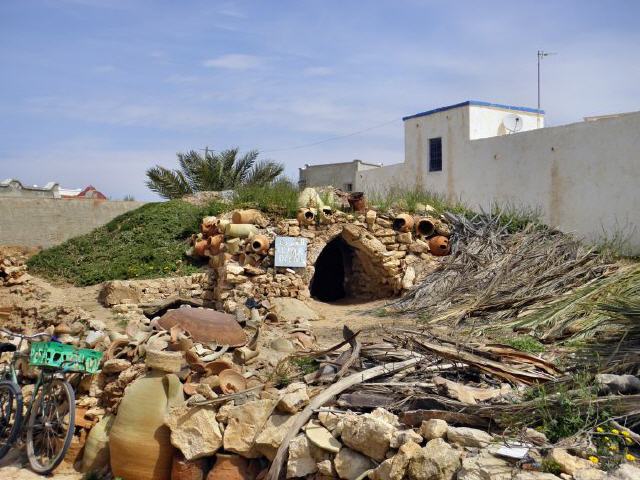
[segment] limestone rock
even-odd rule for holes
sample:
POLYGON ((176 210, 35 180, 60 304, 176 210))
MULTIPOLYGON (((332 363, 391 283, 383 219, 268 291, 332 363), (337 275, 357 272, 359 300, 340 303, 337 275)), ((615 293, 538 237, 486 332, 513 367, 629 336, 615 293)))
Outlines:
POLYGON ((522 471, 515 474, 514 480, 559 480, 559 477, 550 473, 537 472, 533 471, 522 471))
POLYGON ((422 443, 423 439, 421 435, 410 429, 411 430, 398 430, 394 432, 390 443, 390 447, 395 449, 399 448, 407 442, 412 441, 418 444, 422 443))
POLYGON ((420 434, 427 440, 431 440, 435 438, 441 438, 445 437, 447 433, 448 425, 445 420, 437 419, 430 419, 432 420, 423 421, 420 428, 420 434))
POLYGON ((293 422, 294 416, 286 414, 274 413, 269 418, 264 428, 257 434, 255 446, 257 450, 272 462, 278 449, 293 422))
POLYGON ((536 430, 531 428, 527 428, 524 434, 524 438, 529 441, 535 445, 543 445, 548 443, 548 439, 545 434, 536 430))
POLYGON ((145 360, 145 364, 150 368, 168 373, 177 373, 181 370, 183 361, 183 352, 158 351, 156 350, 147 350, 145 360))
POLYGON ((223 436, 216 419, 216 414, 214 410, 206 407, 192 407, 180 406, 171 410, 165 419, 165 423, 171 431, 171 444, 180 450, 187 461, 214 455, 222 445, 223 436))
POLYGON ((335 478, 336 473, 331 460, 327 459, 317 463, 318 474, 330 478, 335 478))
POLYGON ((389 480, 402 480, 406 473, 408 465, 413 457, 421 454, 422 448, 417 443, 410 441, 401 446, 397 454, 391 458, 392 463, 389 473, 389 480))
POLYGON ((574 480, 606 480, 610 478, 605 472, 596 468, 585 468, 577 471, 573 477, 574 480))
POLYGON ((112 374, 121 372, 125 370, 131 366, 131 362, 125 359, 114 358, 109 360, 105 361, 102 367, 102 371, 106 374, 112 374))
POLYGON ((289 445, 289 455, 287 465, 287 478, 292 478, 303 477, 307 475, 312 474, 318 471, 318 467, 317 463, 330 459, 331 455, 327 452, 325 452, 311 444, 306 435, 300 434, 293 439, 289 445))
POLYGON ((395 428, 385 421, 366 414, 364 415, 350 415, 345 418, 341 437, 343 441, 347 446, 372 458, 378 461, 383 461, 387 452, 390 448, 390 444, 395 428))
POLYGON ((462 467, 457 476, 457 480, 512 480, 512 467, 510 463, 505 460, 497 458, 488 452, 482 451, 479 455, 472 457, 467 457, 462 460, 462 467))
POLYGON ((613 480, 633 480, 640 479, 640 468, 629 463, 624 463, 616 470, 610 473, 613 480))
POLYGON ((287 386, 283 392, 283 396, 277 405, 278 409, 286 413, 296 413, 306 406, 309 401, 306 384, 301 382, 296 382, 287 386))
POLYGON ((486 447, 492 440, 492 436, 488 433, 478 429, 463 427, 447 427, 447 440, 452 443, 462 446, 471 447, 480 447, 478 448, 486 447))
POLYGON ((391 425, 397 428, 400 424, 398 416, 381 407, 374 409, 370 414, 371 417, 376 418, 382 420, 391 425))
POLYGON ((411 480, 453 480, 456 472, 459 468, 461 463, 460 459, 461 453, 455 450, 450 446, 441 438, 437 438, 428 442, 426 446, 412 456, 407 469, 408 478, 411 480))
POLYGON ((248 458, 256 458, 261 455, 254 446, 254 440, 257 434, 262 431, 267 420, 271 415, 275 407, 276 400, 257 400, 230 408, 227 413, 227 425, 224 432, 224 439, 223 444, 226 451, 233 452, 248 458))
POLYGON ((582 469, 594 469, 595 467, 593 463, 588 460, 580 458, 570 454, 566 450, 559 448, 553 448, 550 453, 550 458, 559 464, 561 471, 564 473, 575 476, 576 472, 582 469))
POLYGON ((339 478, 349 480, 355 480, 363 474, 374 467, 374 463, 368 458, 349 448, 342 448, 335 457, 334 461, 334 465, 339 478))
POLYGON ((376 468, 371 472, 369 476, 370 480, 391 480, 391 473, 393 458, 384 461, 376 468))
POLYGON ((141 297, 141 290, 132 284, 126 281, 114 280, 116 281, 105 282, 102 287, 99 296, 99 300, 104 306, 109 307, 119 304, 124 303, 124 300, 129 300, 139 304, 141 297))
POLYGON ((340 420, 341 416, 331 412, 326 411, 322 411, 318 413, 318 418, 321 424, 326 428, 333 433, 337 426, 340 420))

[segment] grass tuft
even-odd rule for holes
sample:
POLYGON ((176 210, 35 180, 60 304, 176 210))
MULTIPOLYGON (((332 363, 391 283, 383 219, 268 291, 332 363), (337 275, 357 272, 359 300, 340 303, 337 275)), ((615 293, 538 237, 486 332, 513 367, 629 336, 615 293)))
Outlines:
POLYGON ((263 186, 248 185, 240 187, 235 191, 232 203, 233 208, 255 208, 267 213, 292 218, 296 216, 299 191, 296 185, 288 179, 281 179, 271 184, 263 186))

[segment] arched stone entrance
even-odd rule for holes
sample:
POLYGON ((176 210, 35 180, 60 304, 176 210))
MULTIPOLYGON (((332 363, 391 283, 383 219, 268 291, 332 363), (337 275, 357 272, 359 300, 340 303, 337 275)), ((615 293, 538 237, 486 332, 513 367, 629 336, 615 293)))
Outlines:
POLYGON ((311 296, 321 301, 330 302, 348 298, 367 300, 394 296, 400 292, 402 274, 399 260, 393 252, 388 252, 384 244, 364 228, 353 225, 345 225, 330 229, 325 242, 314 242, 308 259, 313 265, 313 273, 309 284, 311 296))

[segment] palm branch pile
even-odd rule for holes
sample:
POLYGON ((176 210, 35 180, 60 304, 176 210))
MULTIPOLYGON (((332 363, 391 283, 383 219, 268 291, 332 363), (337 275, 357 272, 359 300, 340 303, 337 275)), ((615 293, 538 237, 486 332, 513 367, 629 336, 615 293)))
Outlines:
MULTIPOLYGON (((528 315, 573 290, 584 285, 594 288, 593 282, 611 272, 614 267, 606 259, 571 236, 555 230, 537 227, 531 225, 515 233, 509 233, 509 225, 502 221, 498 215, 483 214, 470 218, 447 214, 449 223, 453 226, 452 253, 435 272, 411 292, 393 304, 390 308, 399 312, 417 314, 429 323, 447 322, 472 324, 475 328, 490 327, 528 315)), ((528 326, 534 331, 539 322, 528 326)))

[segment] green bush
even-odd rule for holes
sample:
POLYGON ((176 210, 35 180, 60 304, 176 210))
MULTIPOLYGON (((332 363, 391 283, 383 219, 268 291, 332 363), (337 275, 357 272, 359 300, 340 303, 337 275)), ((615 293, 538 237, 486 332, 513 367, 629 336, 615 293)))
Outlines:
POLYGON ((256 208, 264 212, 291 218, 295 217, 297 210, 297 204, 299 191, 296 185, 292 182, 286 179, 282 179, 267 185, 247 185, 239 187, 234 193, 233 202, 233 208, 256 208))
POLYGON ((195 273, 201 266, 193 263, 183 254, 188 247, 188 238, 199 230, 199 225, 203 216, 219 214, 222 210, 222 205, 214 203, 204 207, 195 206, 180 200, 174 200, 168 202, 150 203, 117 217, 107 224, 89 233, 69 240, 60 245, 44 250, 30 259, 28 265, 34 273, 52 280, 66 281, 79 286, 93 285, 108 280, 162 277, 195 273))

